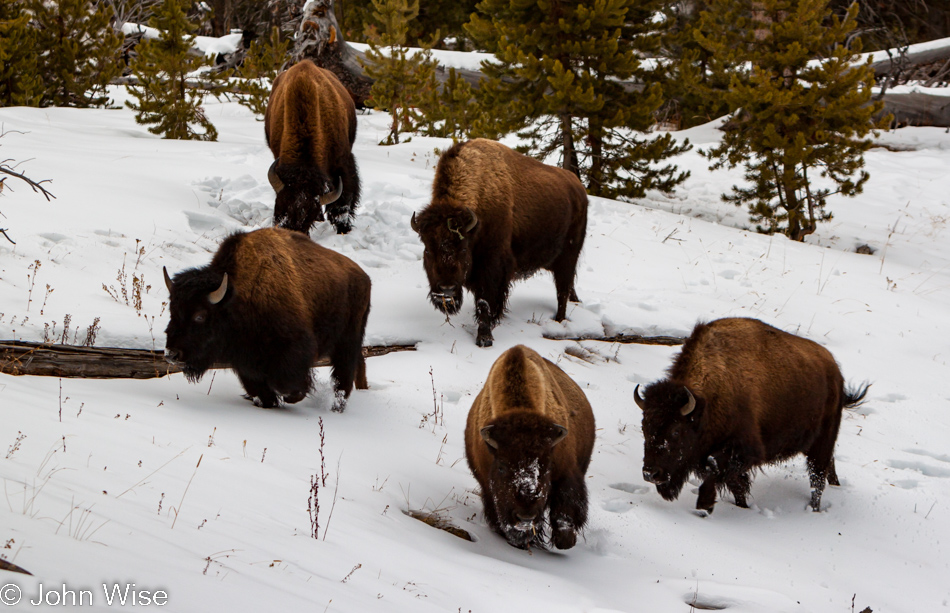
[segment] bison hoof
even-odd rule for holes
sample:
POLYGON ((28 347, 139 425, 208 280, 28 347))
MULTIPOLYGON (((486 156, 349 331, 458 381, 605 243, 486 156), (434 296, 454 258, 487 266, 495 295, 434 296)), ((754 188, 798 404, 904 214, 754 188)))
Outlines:
POLYGON ((346 406, 347 399, 345 393, 341 390, 337 390, 334 394, 334 398, 333 403, 331 407, 331 411, 341 413, 345 410, 346 406))
POLYGON ((554 531, 552 537, 552 542, 557 549, 569 549, 575 546, 577 540, 575 531, 571 529, 560 529, 554 531))
POLYGON ((491 347, 493 344, 493 337, 478 336, 476 340, 476 345, 480 347, 491 347))
POLYGON ((306 392, 297 392, 292 394, 283 396, 283 402, 287 404, 294 404, 299 402, 306 397, 306 392))
POLYGON ((709 516, 712 512, 713 510, 714 509, 711 508, 707 509, 695 509, 694 512, 698 517, 705 518, 709 516))

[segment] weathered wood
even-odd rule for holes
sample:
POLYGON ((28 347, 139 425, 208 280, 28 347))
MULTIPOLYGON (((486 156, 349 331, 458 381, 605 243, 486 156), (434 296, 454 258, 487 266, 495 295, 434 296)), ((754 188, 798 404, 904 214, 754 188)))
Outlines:
MULTIPOLYGON (((37 343, 20 341, 0 341, 0 373, 15 375, 51 376, 69 378, 119 378, 150 379, 180 372, 180 368, 164 361, 163 352, 139 349, 88 347, 37 343)), ((416 350, 414 345, 367 346, 362 349, 364 357, 375 357, 394 352, 416 350)), ((314 367, 330 366, 328 359, 318 359, 313 362, 314 367)), ((220 363, 211 367, 217 369, 231 368, 230 364, 220 363)))
POLYGON ((900 49, 889 49, 892 57, 873 62, 871 67, 878 79, 890 76, 897 68, 903 72, 911 71, 916 67, 921 67, 944 62, 950 59, 950 39, 942 39, 938 41, 931 41, 931 48, 919 51, 908 51, 901 56, 900 49))
POLYGON ((633 334, 622 334, 611 336, 576 336, 570 337, 552 336, 545 334, 544 338, 551 340, 568 341, 593 341, 613 343, 630 344, 658 345, 667 346, 676 346, 684 344, 686 339, 685 337, 666 336, 645 336, 633 334))
POLYGON ((900 127, 905 126, 923 126, 950 127, 950 96, 942 96, 919 93, 898 94, 894 93, 886 93, 882 98, 884 102, 883 115, 889 114, 893 115, 893 125, 900 127))

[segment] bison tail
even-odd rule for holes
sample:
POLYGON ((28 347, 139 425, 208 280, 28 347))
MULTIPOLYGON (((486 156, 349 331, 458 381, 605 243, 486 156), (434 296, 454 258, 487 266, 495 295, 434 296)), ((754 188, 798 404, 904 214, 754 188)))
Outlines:
POLYGON ((860 406, 864 402, 866 394, 870 386, 870 384, 866 382, 856 387, 845 386, 843 394, 843 408, 854 408, 860 406))

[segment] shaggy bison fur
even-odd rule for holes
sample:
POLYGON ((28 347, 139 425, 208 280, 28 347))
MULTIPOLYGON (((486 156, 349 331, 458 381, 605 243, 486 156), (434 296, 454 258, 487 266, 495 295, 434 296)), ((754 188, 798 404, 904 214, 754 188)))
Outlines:
POLYGON ((494 141, 477 139, 450 147, 440 158, 435 176, 431 203, 412 219, 412 227, 420 236, 425 248, 423 261, 430 287, 429 297, 435 307, 448 315, 457 313, 462 304, 463 288, 472 292, 476 303, 477 345, 485 347, 493 344, 492 329, 504 314, 511 284, 514 280, 528 277, 543 269, 553 272, 557 296, 556 321, 565 319, 567 300, 577 301, 574 283, 577 263, 586 233, 588 201, 585 189, 576 176, 566 170, 548 166, 494 141))
POLYGON ((316 357, 328 357, 332 366, 332 377, 336 394, 334 409, 342 411, 355 381, 357 389, 367 388, 362 342, 370 305, 370 279, 357 264, 344 256, 314 243, 305 234, 278 228, 234 234, 225 239, 209 265, 180 272, 172 279, 164 272, 170 295, 170 320, 166 330, 166 360, 182 367, 187 378, 194 382, 217 363, 229 363, 238 376, 250 400, 265 408, 301 401, 311 389, 311 365, 316 357))
POLYGON ((643 475, 667 501, 676 499, 690 474, 702 479, 696 507, 703 514, 712 513, 718 490, 727 489, 734 495, 736 506, 747 507, 753 469, 802 454, 806 456, 812 490, 810 506, 818 512, 825 482, 839 486, 834 463, 834 450, 843 408, 857 406, 865 396, 868 386, 852 390, 846 389, 840 370, 831 354, 819 344, 785 332, 751 318, 727 318, 697 325, 670 369, 668 377, 646 387, 641 398, 638 386, 633 395, 642 412, 642 429, 645 441, 643 475))
POLYGON ((470 409, 465 432, 466 459, 480 487, 485 515, 489 525, 516 547, 544 546, 545 509, 549 510, 552 543, 561 550, 575 546, 577 533, 587 521, 588 499, 585 477, 595 439, 595 423, 592 410, 581 388, 558 367, 529 348, 519 345, 503 353, 492 366, 487 381, 470 409))
POLYGON ((308 233, 315 222, 324 220, 323 208, 326 207, 326 216, 340 234, 350 231, 360 196, 360 185, 355 159, 351 151, 357 128, 354 101, 333 73, 318 67, 311 60, 304 60, 282 73, 275 79, 265 115, 265 138, 275 158, 268 172, 268 178, 277 195, 274 213, 274 225, 308 233))

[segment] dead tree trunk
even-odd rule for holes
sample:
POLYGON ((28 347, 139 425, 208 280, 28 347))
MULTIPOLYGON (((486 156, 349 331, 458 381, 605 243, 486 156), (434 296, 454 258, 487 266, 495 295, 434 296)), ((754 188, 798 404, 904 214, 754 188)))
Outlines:
MULTIPOLYGON (((14 375, 52 376, 70 378, 121 378, 148 379, 181 372, 181 369, 166 362, 162 352, 139 349, 87 347, 48 344, 17 341, 0 341, 0 373, 14 375)), ((363 346, 363 356, 374 357, 394 352, 416 350, 414 345, 363 346)), ((329 366, 329 360, 319 358, 312 363, 314 367, 329 366)), ((211 368, 218 369, 231 368, 229 363, 217 363, 211 368)))

